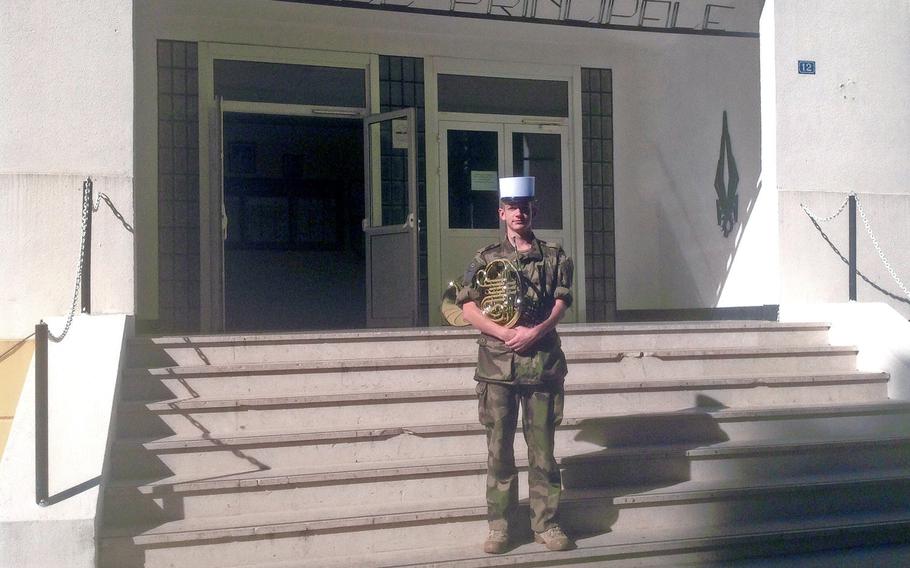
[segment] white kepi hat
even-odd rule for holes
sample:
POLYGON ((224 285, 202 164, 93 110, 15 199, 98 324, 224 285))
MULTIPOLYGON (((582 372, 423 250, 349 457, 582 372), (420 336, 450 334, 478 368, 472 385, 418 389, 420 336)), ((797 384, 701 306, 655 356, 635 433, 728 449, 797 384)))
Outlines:
POLYGON ((535 177, 507 177, 499 179, 499 183, 500 199, 521 199, 519 198, 533 199, 535 194, 535 177))

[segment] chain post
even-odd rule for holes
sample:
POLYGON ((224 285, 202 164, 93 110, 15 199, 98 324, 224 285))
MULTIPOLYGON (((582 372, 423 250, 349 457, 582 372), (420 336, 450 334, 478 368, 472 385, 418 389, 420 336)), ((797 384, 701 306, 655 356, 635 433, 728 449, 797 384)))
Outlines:
POLYGON ((36 504, 43 507, 48 505, 49 491, 48 477, 49 479, 48 406, 48 325, 42 320, 35 328, 35 482, 36 504))
POLYGON ((83 182, 83 200, 89 204, 87 216, 84 221, 85 225, 84 230, 85 237, 82 244, 83 250, 83 255, 81 285, 81 312, 85 314, 91 314, 91 265, 92 223, 93 183, 90 177, 83 182))
POLYGON ((849 232, 849 300, 853 301, 857 301, 857 249, 856 226, 856 195, 852 192, 849 196, 849 224, 848 222, 849 232))
POLYGON ((856 301, 856 277, 858 273, 856 259, 856 212, 858 212, 870 239, 883 265, 902 292, 910 299, 910 291, 897 274, 886 257, 875 235, 862 205, 856 193, 851 192, 832 215, 822 218, 813 213, 806 205, 801 203, 800 206, 809 218, 816 224, 833 220, 849 205, 850 219, 848 220, 849 226, 849 257, 848 261, 850 273, 850 299, 856 301))
MULTIPOLYGON (((70 329, 76 310, 77 304, 80 300, 80 289, 82 293, 82 304, 84 313, 90 313, 90 287, 83 281, 83 277, 90 276, 90 264, 87 258, 90 254, 90 226, 92 210, 96 209, 91 201, 92 180, 89 176, 83 184, 83 199, 81 223, 81 233, 79 251, 79 262, 76 270, 73 294, 70 310, 65 322, 63 330, 59 336, 49 332, 49 339, 57 344, 64 339, 70 329)), ((107 197, 102 193, 99 197, 107 197)))

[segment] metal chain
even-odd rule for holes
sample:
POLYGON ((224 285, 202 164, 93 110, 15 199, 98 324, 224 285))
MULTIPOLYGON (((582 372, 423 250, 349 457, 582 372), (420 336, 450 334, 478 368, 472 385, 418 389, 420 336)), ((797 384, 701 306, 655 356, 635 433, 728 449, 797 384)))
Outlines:
POLYGON ((133 234, 134 230, 133 227, 128 223, 120 212, 116 208, 107 194, 100 192, 92 209, 93 213, 99 210, 101 201, 104 200, 114 215, 129 232, 133 234))
POLYGON ((897 275, 881 248, 876 237, 872 232, 870 224, 862 207, 857 196, 856 201, 856 205, 869 236, 875 248, 878 253, 883 264, 890 274, 896 283, 906 296, 910 299, 910 292, 897 275))
POLYGON ((832 220, 842 213, 846 206, 848 202, 851 195, 856 195, 852 191, 844 200, 834 214, 823 218, 819 217, 810 210, 806 205, 801 203, 800 206, 808 216, 817 222, 827 222, 832 220))
POLYGON ((83 199, 81 229, 81 234, 79 260, 76 273, 74 291, 70 311, 68 316, 62 333, 58 336, 49 331, 48 332, 49 339, 56 343, 61 342, 67 334, 71 326, 75 313, 80 291, 83 269, 85 253, 85 244, 87 232, 87 226, 91 205, 91 199, 89 195, 91 184, 91 177, 83 185, 83 199))

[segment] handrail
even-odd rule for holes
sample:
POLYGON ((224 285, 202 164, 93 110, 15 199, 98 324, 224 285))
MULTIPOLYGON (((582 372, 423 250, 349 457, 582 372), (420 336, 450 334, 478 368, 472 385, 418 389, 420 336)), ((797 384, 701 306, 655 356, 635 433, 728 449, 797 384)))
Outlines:
POLYGON ((82 184, 82 213, 81 220, 82 230, 79 254, 79 264, 76 276, 72 302, 62 333, 58 336, 51 334, 47 325, 42 319, 35 327, 35 480, 36 504, 43 507, 49 506, 49 422, 48 399, 48 341, 60 342, 66 337, 73 320, 77 301, 81 290, 81 313, 91 314, 91 251, 92 213, 98 209, 101 199, 105 200, 119 220, 132 233, 132 228, 125 221, 104 193, 99 194, 99 201, 97 205, 93 205, 93 181, 89 176, 82 184))
POLYGON ((90 176, 83 182, 82 193, 82 230, 79 257, 79 266, 77 271, 71 307, 62 333, 58 336, 52 335, 46 323, 42 319, 35 327, 35 496, 36 504, 42 507, 49 506, 49 422, 48 399, 48 341, 60 342, 66 337, 73 320, 77 299, 81 290, 81 313, 91 314, 91 291, 90 287, 91 269, 91 225, 93 209, 92 197, 93 183, 90 176))

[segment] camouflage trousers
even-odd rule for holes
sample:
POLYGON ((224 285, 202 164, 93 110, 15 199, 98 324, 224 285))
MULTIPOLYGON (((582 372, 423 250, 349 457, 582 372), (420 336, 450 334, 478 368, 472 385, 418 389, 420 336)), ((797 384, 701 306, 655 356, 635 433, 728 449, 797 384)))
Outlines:
POLYGON ((486 431, 488 454, 486 493, 490 529, 508 531, 510 523, 514 522, 518 499, 518 480, 514 454, 514 440, 520 408, 524 435, 528 448, 528 473, 532 530, 541 533, 557 523, 558 506, 561 493, 561 477, 559 468, 554 458, 554 430, 562 422, 564 394, 562 384, 529 386, 479 382, 476 389, 479 401, 479 418, 486 431))

